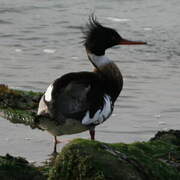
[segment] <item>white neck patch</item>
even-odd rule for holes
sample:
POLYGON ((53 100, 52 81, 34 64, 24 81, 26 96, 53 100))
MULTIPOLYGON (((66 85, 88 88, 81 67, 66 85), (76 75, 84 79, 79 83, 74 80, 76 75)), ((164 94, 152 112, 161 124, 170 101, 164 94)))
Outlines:
POLYGON ((98 67, 99 67, 103 66, 112 62, 109 58, 104 55, 100 56, 98 56, 94 54, 88 53, 88 56, 93 63, 98 67))

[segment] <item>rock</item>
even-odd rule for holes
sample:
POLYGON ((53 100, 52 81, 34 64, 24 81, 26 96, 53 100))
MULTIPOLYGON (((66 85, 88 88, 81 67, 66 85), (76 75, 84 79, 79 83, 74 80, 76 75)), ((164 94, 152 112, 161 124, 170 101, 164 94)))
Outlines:
POLYGON ((160 158, 166 154, 169 150, 170 145, 159 141, 128 144, 116 143, 118 144, 108 144, 100 142, 80 139, 76 139, 66 146, 58 156, 56 159, 54 166, 51 170, 49 178, 51 180, 71 180, 78 179, 89 180, 93 179, 104 180, 106 179, 111 180, 119 179, 126 180, 156 180, 154 179, 163 180, 176 180, 180 179, 180 175, 177 169, 173 167, 165 162, 163 162, 160 158))
POLYGON ((165 142, 179 146, 180 146, 180 131, 178 130, 170 130, 168 131, 162 131, 156 132, 158 133, 154 136, 156 137, 151 138, 151 141, 160 140, 164 141, 165 142))
POLYGON ((180 148, 179 150, 180 144, 180 131, 178 130, 171 130, 167 131, 161 131, 157 132, 156 136, 150 139, 151 142, 162 142, 166 144, 167 144, 167 148, 164 148, 163 156, 159 157, 162 161, 171 166, 175 168, 179 171, 180 171, 180 148))
MULTIPOLYGON (((62 152, 60 152, 55 160, 41 167, 35 167, 22 158, 16 158, 9 155, 4 156, 0 156, 0 180, 39 180, 43 179, 54 180, 145 180, 180 180, 180 131, 176 130, 171 130, 169 131, 164 131, 158 132, 149 142, 138 142, 130 144, 119 143, 113 144, 104 143, 102 142, 79 139, 74 140, 63 148, 62 152)), ((39 121, 52 121, 47 117, 37 117, 36 114, 39 100, 42 95, 42 93, 27 91, 13 90, 4 85, 0 85, 0 115, 14 123, 22 123, 36 129, 39 121)))
MULTIPOLYGON (((46 179, 51 180, 107 180, 145 180, 180 180, 180 174, 179 163, 180 151, 179 146, 171 143, 164 138, 160 138, 166 134, 167 139, 169 140, 168 133, 171 137, 174 130, 171 131, 160 133, 162 136, 157 134, 154 139, 147 142, 138 142, 130 144, 119 143, 111 144, 101 142, 82 139, 76 139, 64 147, 55 159, 41 167, 36 167, 27 162, 25 159, 18 157, 18 158, 7 155, 4 157, 0 155, 0 180, 5 180, 42 180, 46 179)), ((177 130, 175 134, 180 134, 177 130)))
POLYGON ((29 164, 26 160, 20 157, 13 157, 7 154, 6 156, 0 156, 0 179, 3 180, 44 180, 47 178, 37 169, 39 168, 33 167, 35 166, 29 164))
POLYGON ((37 92, 27 91, 11 89, 7 87, 9 86, 4 85, 0 85, 0 116, 12 122, 13 123, 19 123, 31 126, 31 127, 35 128, 36 126, 35 120, 37 116, 36 115, 37 110, 40 98, 41 98, 42 94, 43 93, 37 92))

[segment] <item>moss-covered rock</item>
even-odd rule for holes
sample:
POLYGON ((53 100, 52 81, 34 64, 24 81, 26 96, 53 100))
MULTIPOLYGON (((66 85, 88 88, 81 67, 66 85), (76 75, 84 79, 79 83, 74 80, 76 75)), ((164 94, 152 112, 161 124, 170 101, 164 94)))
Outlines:
POLYGON ((140 180, 144 178, 141 175, 133 166, 133 165, 128 162, 126 158, 126 155, 116 150, 111 146, 107 144, 102 143, 95 141, 85 140, 81 139, 77 139, 72 142, 64 148, 57 158, 54 167, 51 171, 49 179, 52 180, 67 179, 65 180, 82 179, 92 180, 94 179, 98 180, 105 179, 128 179, 126 180, 135 179, 140 180))
MULTIPOLYGON (((15 158, 8 155, 4 157, 0 155, 0 180, 39 180, 43 179, 56 180, 145 180, 180 180, 180 131, 171 130, 167 132, 163 131, 157 133, 154 138, 147 142, 138 142, 130 144, 117 143, 113 144, 109 144, 101 142, 80 139, 76 139, 66 146, 64 147, 55 160, 41 167, 35 167, 31 165, 25 160, 21 158, 15 158)), ((39 101, 42 93, 27 91, 23 91, 11 89, 4 85, 0 85, 0 115, 14 123, 22 123, 30 126, 34 128, 38 127, 38 122, 51 121, 48 117, 37 117, 36 113, 39 101)))
POLYGON ((180 131, 178 130, 171 130, 167 131, 160 131, 156 133, 158 134, 154 135, 156 136, 150 139, 152 141, 161 140, 170 144, 174 144, 175 145, 180 146, 180 131))
POLYGON ((29 91, 17 90, 8 88, 8 86, 0 84, 0 108, 10 108, 14 109, 29 110, 36 110, 41 96, 42 96, 42 93, 29 91))
POLYGON ((162 141, 149 142, 129 144, 124 144, 120 143, 114 144, 108 144, 94 141, 79 139, 73 141, 63 149, 61 153, 59 154, 51 171, 49 178, 49 180, 72 180, 76 179, 81 180, 112 180, 116 179, 127 180, 156 180, 154 179, 163 180, 180 180, 180 175, 177 169, 164 162, 162 158, 166 155, 168 156, 169 149, 178 149, 174 146, 172 147, 168 144, 162 141))
POLYGON ((20 157, 13 157, 9 155, 5 155, 7 156, 0 156, 0 180, 44 180, 47 178, 37 169, 39 168, 33 167, 35 166, 29 164, 26 160, 20 157))
POLYGON ((5 85, 0 84, 0 116, 12 122, 13 123, 19 123, 30 126, 30 127, 34 128, 38 128, 38 126, 36 126, 37 115, 36 114, 39 102, 42 95, 42 93, 38 92, 27 91, 19 90, 12 89, 5 85))
POLYGON ((147 142, 138 142, 130 144, 118 143, 110 144, 101 142, 82 139, 76 139, 64 147, 57 157, 43 166, 39 167, 35 167, 22 158, 16 158, 9 155, 4 156, 0 156, 0 179, 3 180, 37 180, 45 179, 52 180, 112 180, 116 179, 125 180, 180 180, 180 147, 177 145, 180 140, 178 134, 179 131, 172 130, 167 132, 160 132, 156 134, 156 137, 147 142), (169 141, 172 137, 173 141, 169 141))

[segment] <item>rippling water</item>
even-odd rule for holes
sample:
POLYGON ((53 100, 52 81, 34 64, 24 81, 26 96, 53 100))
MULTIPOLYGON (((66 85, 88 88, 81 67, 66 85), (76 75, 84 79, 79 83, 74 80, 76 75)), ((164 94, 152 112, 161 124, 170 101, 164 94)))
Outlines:
MULTIPOLYGON (((174 128, 179 130, 180 124, 180 83, 179 79, 180 75, 180 0, 167 1, 161 0, 133 0, 91 1, 75 0, 77 1, 41 0, 38 1, 34 0, 29 1, 21 0, 0 0, 0 83, 8 84, 11 87, 28 90, 40 91, 44 91, 50 82, 65 73, 76 71, 92 70, 92 66, 88 60, 83 46, 81 42, 82 38, 81 27, 87 23, 89 14, 95 13, 99 21, 108 26, 115 28, 123 37, 133 40, 141 40, 149 42, 147 46, 137 46, 119 47, 113 48, 107 51, 108 56, 115 61, 121 70, 124 77, 124 88, 116 104, 114 113, 110 119, 105 123, 97 128, 97 139, 109 142, 123 141, 128 142, 140 140, 146 140, 158 130, 174 128)), ((2 140, 7 137, 15 143, 16 139, 14 135, 18 131, 23 133, 18 138, 24 137, 23 130, 25 126, 18 126, 12 130, 8 130, 12 125, 5 122, 0 127, 2 140)), ((30 130, 31 135, 25 134, 32 138, 32 143, 37 144, 38 138, 42 137, 41 145, 46 148, 49 136, 44 135, 39 131, 34 131, 30 130)), ((13 147, 4 140, 3 152, 7 152, 7 148, 13 147)), ((83 136, 89 137, 86 133, 83 136)))

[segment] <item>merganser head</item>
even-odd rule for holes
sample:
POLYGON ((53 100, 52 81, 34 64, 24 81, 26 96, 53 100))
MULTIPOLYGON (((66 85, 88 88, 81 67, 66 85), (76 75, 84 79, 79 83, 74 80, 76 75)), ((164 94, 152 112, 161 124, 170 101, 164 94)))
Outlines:
POLYGON ((89 24, 87 26, 87 30, 88 31, 84 32, 85 36, 85 41, 84 45, 85 45, 87 51, 98 56, 104 55, 105 54, 105 50, 113 46, 118 45, 139 45, 146 44, 145 42, 135 41, 131 41, 124 39, 119 35, 117 31, 111 28, 103 26, 92 16, 91 16, 89 20, 89 24))

